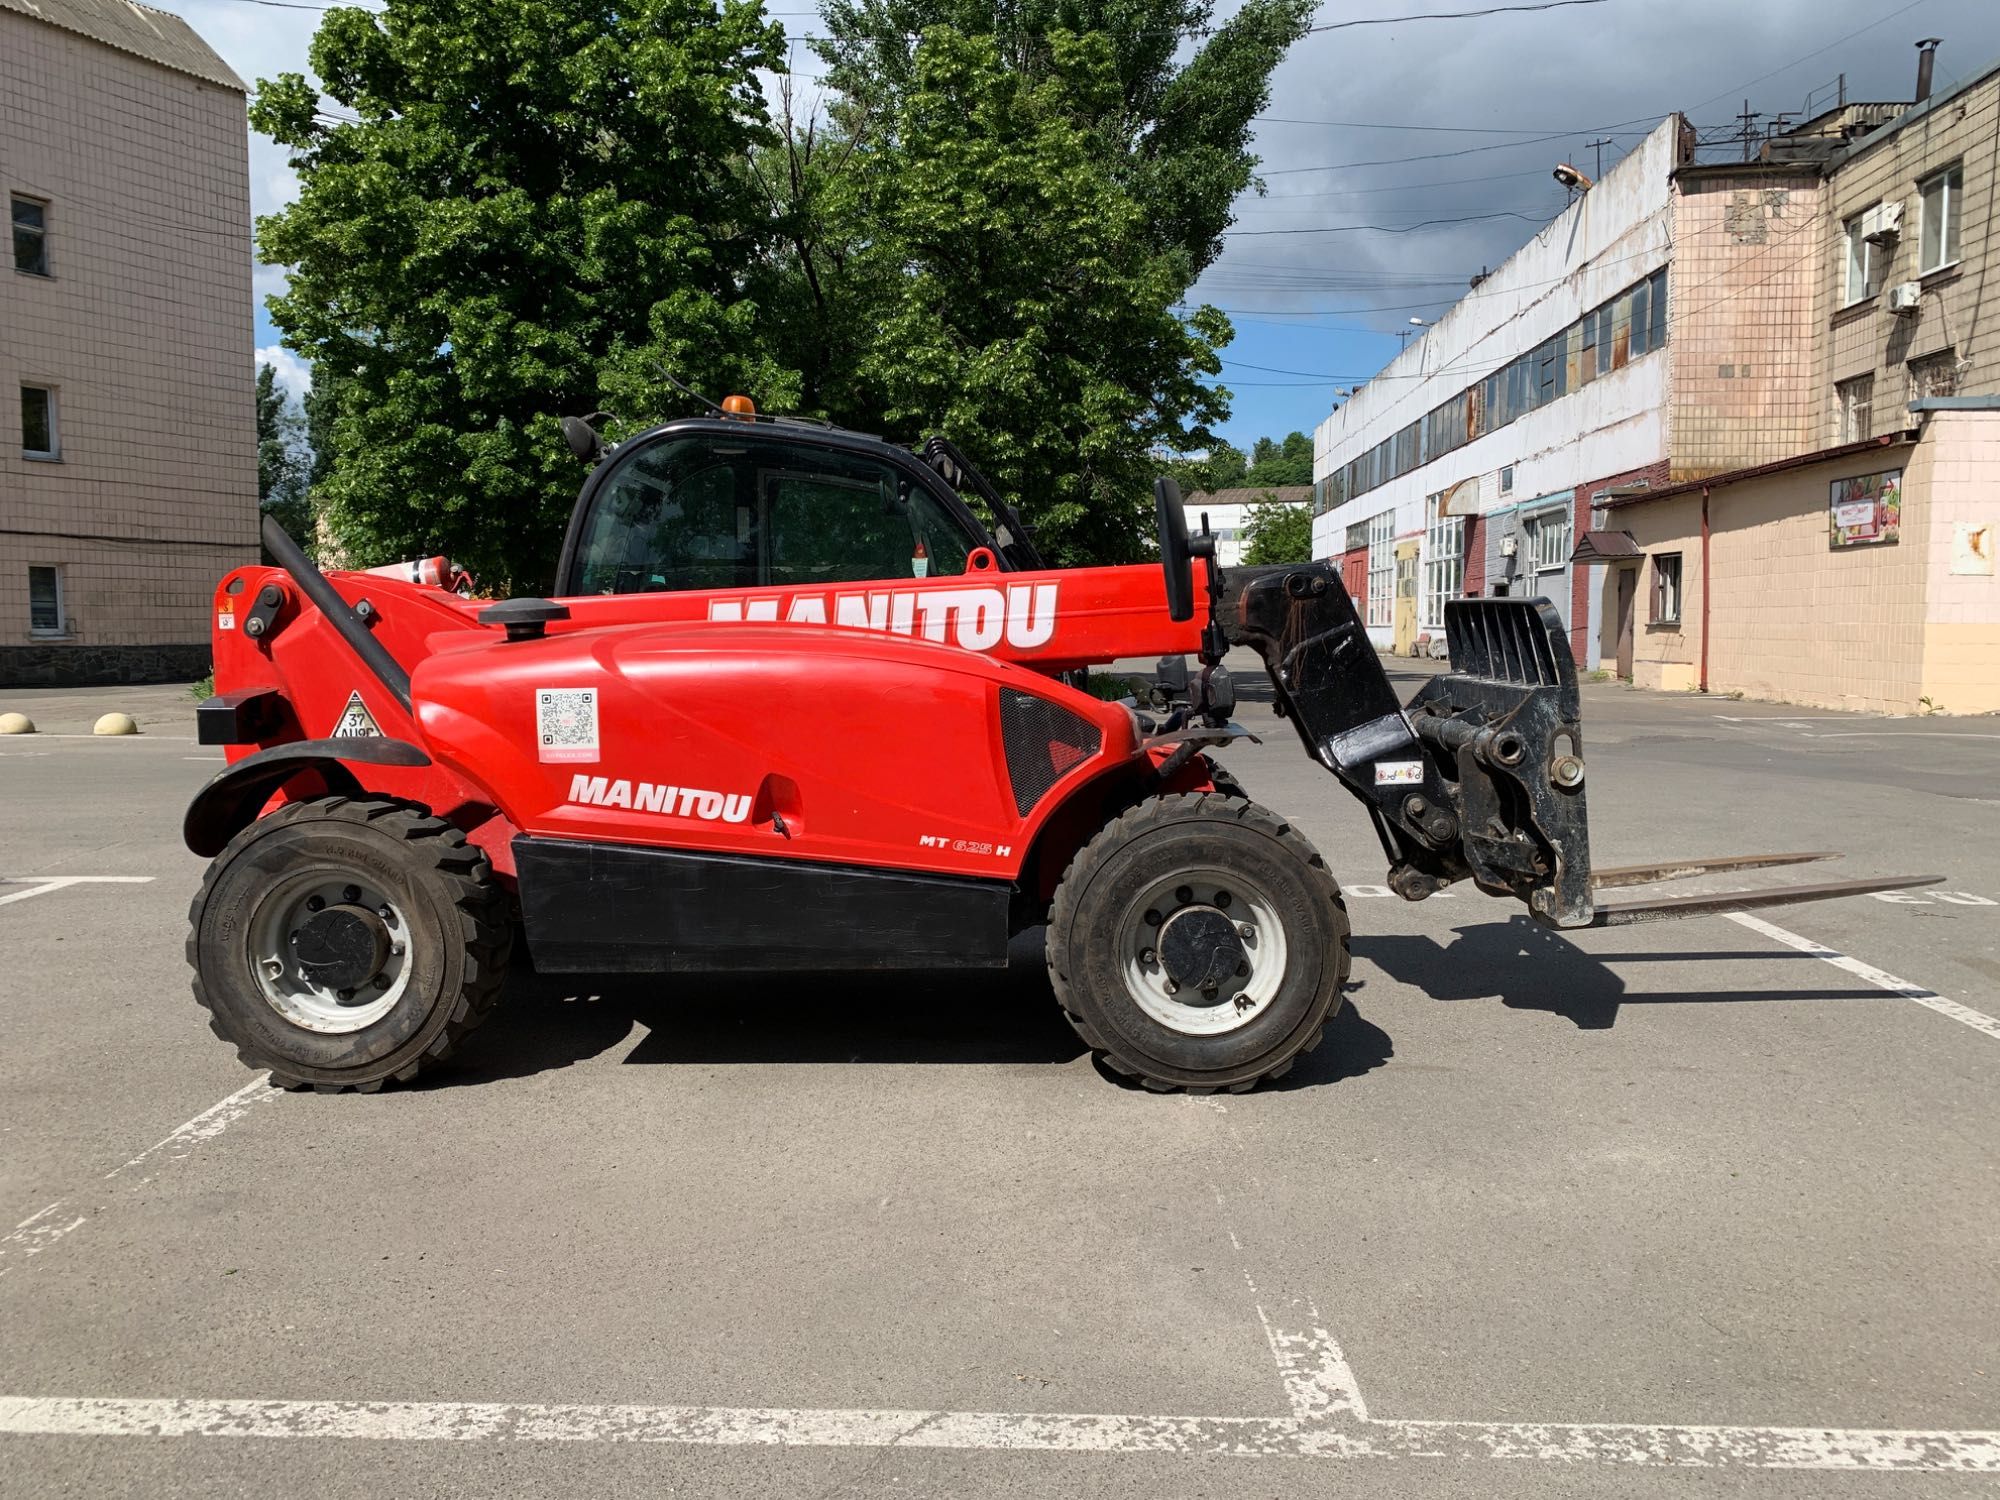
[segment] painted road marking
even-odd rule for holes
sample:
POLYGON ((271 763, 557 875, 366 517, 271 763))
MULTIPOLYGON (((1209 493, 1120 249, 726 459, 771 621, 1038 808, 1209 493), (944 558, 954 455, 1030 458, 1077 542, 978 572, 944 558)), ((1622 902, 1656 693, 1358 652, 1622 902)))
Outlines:
POLYGON ((1081 1454, 1179 1453, 1254 1457, 1496 1460, 1714 1468, 2000 1472, 2000 1431, 1472 1422, 1365 1418, 1342 1412, 1281 1418, 797 1408, 411 1402, 0 1397, 0 1434, 92 1437, 667 1443, 709 1447, 790 1446, 1069 1452, 1081 1454))
POLYGON ((23 901, 55 891, 78 885, 93 884, 130 884, 151 883, 156 877, 128 876, 56 876, 52 877, 0 877, 0 885, 26 885, 31 888, 0 895, 0 905, 23 901))
MULTIPOLYGON (((112 1180, 146 1167, 134 1180, 136 1186, 153 1181, 160 1167, 184 1158, 200 1145, 218 1135, 262 1100, 279 1096, 282 1091, 272 1088, 265 1077, 260 1077, 180 1125, 150 1147, 104 1174, 103 1180, 112 1180)), ((68 1199, 59 1199, 33 1214, 0 1239, 0 1278, 61 1241, 86 1223, 96 1208, 82 1209, 68 1199)))
POLYGON ((1723 913, 1726 918, 1774 940, 1829 963, 1884 990, 1924 1006, 1996 1039, 2000 1039, 2000 1020, 1941 996, 1935 992, 1746 913, 1723 913))

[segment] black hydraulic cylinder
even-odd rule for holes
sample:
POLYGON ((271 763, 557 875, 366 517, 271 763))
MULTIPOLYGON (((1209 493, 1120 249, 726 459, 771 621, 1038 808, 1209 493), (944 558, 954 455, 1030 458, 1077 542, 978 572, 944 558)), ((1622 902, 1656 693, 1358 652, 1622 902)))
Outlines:
POLYGON ((261 534, 264 546, 346 641, 367 668, 408 712, 412 706, 410 676, 373 635, 284 528, 268 512, 262 519, 261 534))

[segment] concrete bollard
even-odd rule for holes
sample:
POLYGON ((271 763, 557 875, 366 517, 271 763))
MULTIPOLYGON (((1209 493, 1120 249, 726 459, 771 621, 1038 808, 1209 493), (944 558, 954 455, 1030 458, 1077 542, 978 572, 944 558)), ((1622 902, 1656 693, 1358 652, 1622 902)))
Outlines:
POLYGON ((16 712, 0 713, 0 735, 32 734, 36 732, 35 725, 26 715, 16 712))
POLYGON ((100 736, 110 736, 133 735, 138 733, 138 727, 132 716, 119 712, 111 712, 98 718, 93 728, 93 734, 100 736))

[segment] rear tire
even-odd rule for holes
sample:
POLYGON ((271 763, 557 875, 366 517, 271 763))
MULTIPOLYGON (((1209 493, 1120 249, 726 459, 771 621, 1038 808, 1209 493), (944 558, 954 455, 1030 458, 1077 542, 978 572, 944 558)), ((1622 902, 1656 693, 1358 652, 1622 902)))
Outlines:
POLYGON ((1047 959, 1056 996, 1079 1035, 1109 1066, 1157 1090, 1244 1091, 1284 1073, 1299 1054, 1317 1045, 1340 1003, 1349 968, 1349 925, 1337 886, 1314 848, 1276 814, 1242 797, 1206 792, 1149 799, 1114 819, 1076 855, 1058 886, 1049 919, 1047 959))
POLYGON ((195 1000, 209 1012, 211 1029, 280 1088, 374 1092, 388 1079, 407 1081, 446 1056, 489 1014, 499 995, 513 936, 507 901, 483 853, 468 844, 460 830, 414 803, 334 797, 286 806, 246 827, 213 861, 190 910, 189 952, 195 1000))

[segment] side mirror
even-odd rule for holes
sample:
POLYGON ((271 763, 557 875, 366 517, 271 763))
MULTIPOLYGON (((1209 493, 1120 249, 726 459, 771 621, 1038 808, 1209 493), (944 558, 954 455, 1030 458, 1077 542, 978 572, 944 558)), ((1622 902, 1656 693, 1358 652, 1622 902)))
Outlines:
MULTIPOLYGON (((588 417, 565 416, 560 419, 560 427, 565 440, 579 460, 592 464, 601 456, 604 447, 601 437, 588 417)), ((592 416, 603 416, 601 412, 592 416)))

